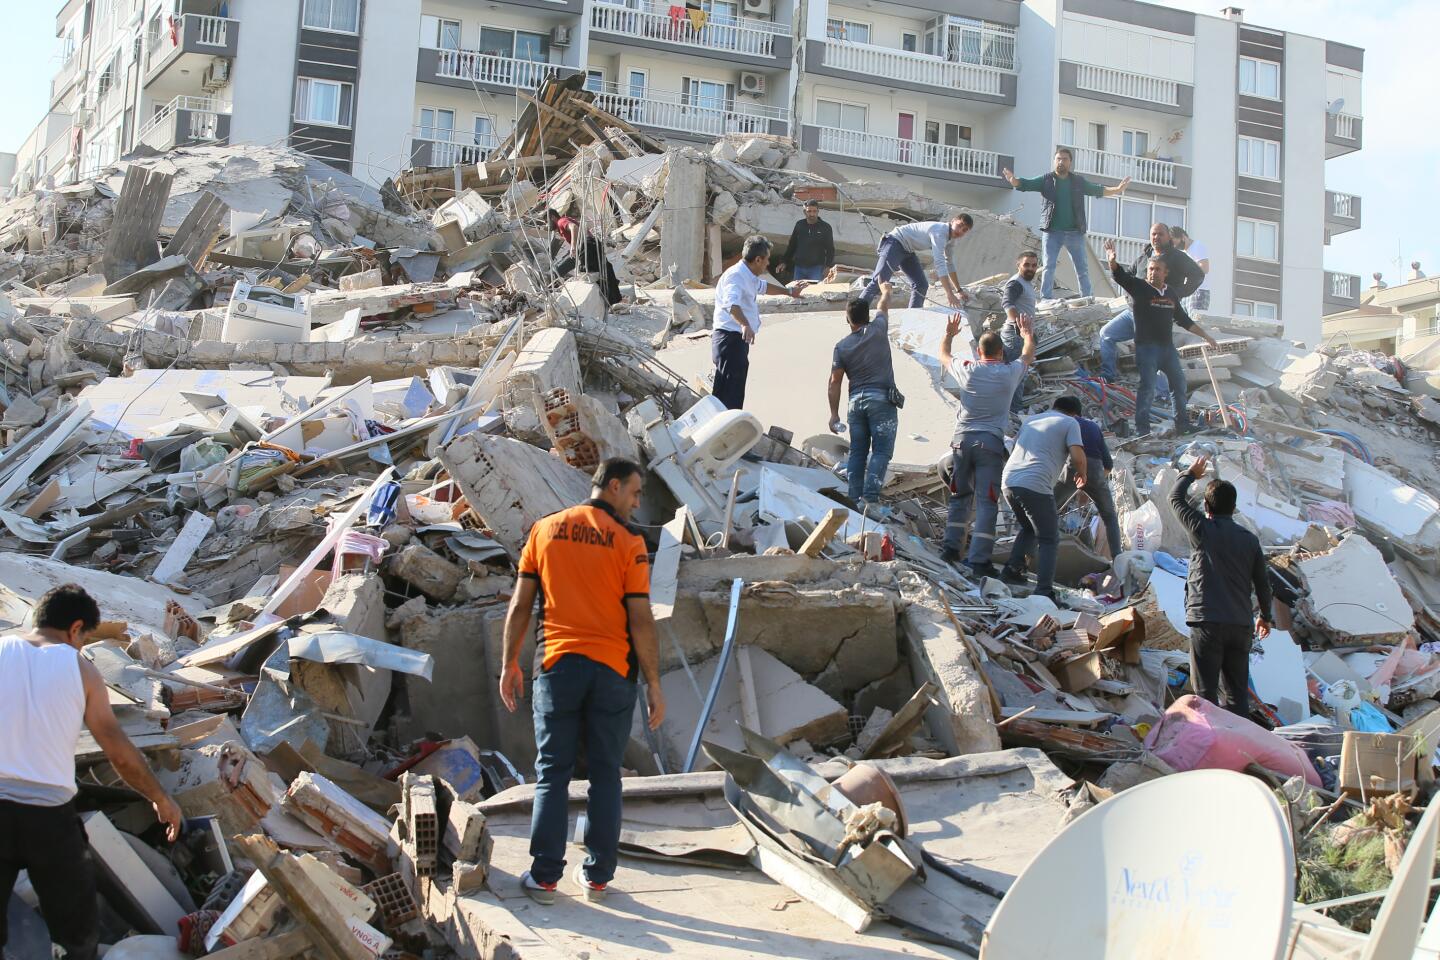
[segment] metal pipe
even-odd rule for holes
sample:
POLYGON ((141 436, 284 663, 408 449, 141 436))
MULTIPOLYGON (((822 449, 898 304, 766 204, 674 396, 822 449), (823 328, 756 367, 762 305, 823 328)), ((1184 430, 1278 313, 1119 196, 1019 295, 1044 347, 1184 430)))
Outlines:
POLYGON ((714 707, 727 665, 733 653, 740 597, 743 585, 743 578, 734 578, 732 586, 726 630, 723 645, 710 688, 697 723, 696 729, 681 773, 691 772, 699 751, 705 730, 714 707))

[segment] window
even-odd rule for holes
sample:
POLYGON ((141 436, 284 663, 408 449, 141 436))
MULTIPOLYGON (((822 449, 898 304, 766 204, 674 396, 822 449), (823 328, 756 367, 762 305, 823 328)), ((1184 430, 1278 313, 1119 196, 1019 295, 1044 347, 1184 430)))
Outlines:
POLYGON ((493 146, 497 144, 494 129, 494 121, 492 117, 487 115, 475 115, 473 129, 475 143, 484 146, 493 146))
POLYGON ((859 43, 869 43, 871 32, 871 24, 854 21, 833 18, 827 20, 827 38, 859 43))
POLYGON ((445 109, 421 108, 420 113, 420 138, 429 140, 452 141, 455 125, 455 114, 453 110, 445 109))
POLYGON ((62 63, 67 67, 72 61, 76 51, 76 39, 73 27, 62 39, 62 51, 61 49, 62 63))
POLYGON ((1105 123, 1090 122, 1088 125, 1088 133, 1089 139, 1088 146, 1092 149, 1103 152, 1106 148, 1106 135, 1107 129, 1105 123))
POLYGON ((1185 207, 1172 204, 1139 199, 1098 197, 1089 199, 1088 227, 1090 232, 1104 236, 1113 236, 1148 242, 1150 225, 1157 221, 1170 225, 1186 226, 1187 212, 1185 207))
POLYGON ((720 82, 690 78, 682 78, 682 102, 687 106, 695 107, 705 111, 723 111, 729 101, 733 101, 734 86, 720 82))
POLYGON ((548 35, 521 31, 516 31, 514 45, 514 58, 520 60, 542 63, 548 62, 549 56, 549 44, 548 35))
POLYGON ((1278 142, 1251 137, 1241 136, 1237 139, 1238 147, 1238 172, 1242 175, 1275 180, 1279 180, 1278 163, 1280 146, 1278 142))
POLYGON ((902 32, 901 37, 902 45, 901 50, 908 52, 918 52, 919 38, 917 34, 912 32, 902 32))
POLYGON ((586 71, 585 89, 595 93, 600 93, 604 91, 604 78, 603 71, 590 69, 586 71))
POLYGON ((352 84, 302 77, 297 81, 295 119, 300 122, 350 127, 354 89, 352 84))
POLYGON ((1172 226, 1186 227, 1186 209, 1181 206, 1176 206, 1164 203, 1156 202, 1154 206, 1154 213, 1152 222, 1160 222, 1172 226))
POLYGON ((940 143, 940 124, 936 121, 926 121, 925 128, 925 142, 935 144, 940 143))
POLYGON ((117 52, 102 71, 98 79, 96 88, 97 100, 104 97, 114 86, 119 73, 119 52, 117 52))
POLYGON ((1122 153, 1128 156, 1137 157, 1142 157, 1146 155, 1149 149, 1148 144, 1148 131, 1122 130, 1122 153))
POLYGON ((1276 304, 1262 301, 1238 300, 1234 301, 1232 311, 1234 315, 1265 319, 1274 321, 1278 319, 1278 308, 1276 304))
POLYGON ((515 47, 515 32, 508 30, 504 30, 482 27, 480 31, 480 39, 479 50, 482 54, 510 58, 513 54, 515 47))
POLYGON ((630 97, 636 99, 644 99, 648 83, 648 72, 643 70, 630 70, 628 74, 627 92, 630 97))
POLYGON ((1279 63, 1244 57, 1239 59, 1239 92, 1243 94, 1271 99, 1280 99, 1280 76, 1279 63))
POLYGON ((461 21, 440 19, 437 26, 437 48, 444 50, 461 50, 461 21))
POLYGON ((359 0, 305 0, 302 23, 305 27, 336 32, 359 33, 359 0))
POLYGON ((1122 199, 1121 206, 1121 236, 1137 239, 1148 239, 1151 226, 1153 222, 1153 205, 1150 201, 1122 199))
POLYGON ((1072 118, 1066 118, 1062 117, 1060 120, 1060 136, 1059 143, 1063 145, 1075 146, 1075 120, 1072 118))
POLYGON ((1237 256, 1273 261, 1278 260, 1278 224, 1271 222, 1240 218, 1236 222, 1236 252, 1237 256))
POLYGON ((818 125, 828 127, 864 133, 868 128, 867 109, 864 105, 846 104, 828 100, 816 99, 816 120, 818 125))
POLYGON ((1118 236, 1118 216, 1119 202, 1117 198, 1110 198, 1100 197, 1091 199, 1090 211, 1088 219, 1089 230, 1094 233, 1109 236, 1118 236))

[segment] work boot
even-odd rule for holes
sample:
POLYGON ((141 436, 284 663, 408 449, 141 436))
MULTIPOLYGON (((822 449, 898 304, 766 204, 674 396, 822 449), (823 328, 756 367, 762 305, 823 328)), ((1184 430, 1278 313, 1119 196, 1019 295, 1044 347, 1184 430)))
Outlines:
POLYGON ((587 878, 583 862, 577 864, 573 876, 575 883, 580 887, 589 902, 600 902, 606 893, 607 885, 594 883, 587 878))
POLYGON ((968 571, 970 578, 977 581, 984 578, 995 578, 999 575, 993 564, 987 562, 980 564, 970 564, 966 563, 965 567, 968 571))
POLYGON ((1028 576, 1023 572, 1014 569, 1007 564, 1000 570, 999 579, 1006 584, 1015 585, 1024 585, 1028 583, 1028 576))
POLYGON ((962 563, 962 555, 958 550, 947 548, 941 550, 941 560, 945 563, 955 566, 962 563))
POLYGON ((549 906, 555 904, 557 883, 544 884, 534 879, 530 872, 526 871, 522 874, 521 885, 525 894, 538 904, 549 906))

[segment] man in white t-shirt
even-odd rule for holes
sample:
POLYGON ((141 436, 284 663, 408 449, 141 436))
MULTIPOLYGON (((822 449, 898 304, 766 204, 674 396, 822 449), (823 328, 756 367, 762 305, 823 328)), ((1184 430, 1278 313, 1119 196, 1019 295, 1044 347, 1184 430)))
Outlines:
POLYGON ((749 349, 762 325, 757 296, 764 294, 798 296, 812 281, 799 280, 786 287, 771 283, 766 278, 769 268, 771 244, 764 236, 755 235, 744 242, 741 259, 723 273, 716 287, 716 300, 712 323, 712 358, 716 369, 711 393, 729 409, 743 409, 749 364, 749 349))
POLYGON ((1184 227, 1176 225, 1171 227, 1171 234, 1175 246, 1191 258, 1205 275, 1204 281, 1190 297, 1183 301, 1184 308, 1192 315, 1208 310, 1210 306, 1210 296, 1209 275, 1211 267, 1206 246, 1188 234, 1184 227))

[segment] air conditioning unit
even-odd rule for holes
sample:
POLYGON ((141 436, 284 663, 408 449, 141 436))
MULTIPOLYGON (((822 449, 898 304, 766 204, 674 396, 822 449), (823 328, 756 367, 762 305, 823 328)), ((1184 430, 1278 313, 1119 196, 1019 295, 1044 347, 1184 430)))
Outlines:
POLYGON ((762 74, 750 72, 741 72, 740 77, 739 89, 742 94, 757 96, 763 95, 766 90, 766 77, 762 74))
POLYGON ((745 13, 761 17, 769 18, 773 17, 774 4, 774 0, 744 0, 744 9, 745 13))
POLYGON ((570 45, 570 27, 565 25, 559 25, 552 27, 550 34, 550 45, 558 47, 566 47, 570 45))
POLYGON ((208 92, 215 92, 222 88, 229 82, 231 74, 231 60, 218 57, 212 60, 205 70, 202 77, 202 87, 208 92))

